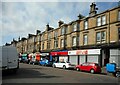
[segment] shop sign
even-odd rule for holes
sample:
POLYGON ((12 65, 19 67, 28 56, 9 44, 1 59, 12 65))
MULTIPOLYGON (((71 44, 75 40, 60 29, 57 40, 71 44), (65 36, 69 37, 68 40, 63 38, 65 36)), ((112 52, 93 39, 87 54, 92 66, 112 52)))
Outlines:
POLYGON ((39 55, 44 56, 46 56, 50 54, 48 53, 42 53, 39 55))
POLYGON ((58 52, 59 55, 68 55, 68 54, 67 50, 66 52, 58 52))
POLYGON ((77 50, 77 53, 75 54, 80 55, 87 55, 88 54, 88 50, 77 50))
POLYGON ((68 51, 68 55, 90 55, 95 54, 100 55, 100 49, 90 49, 86 50, 80 50, 68 51))
POLYGON ((76 55, 76 50, 74 51, 68 51, 68 55, 76 55))
POLYGON ((100 55, 100 49, 89 49, 88 52, 89 56, 91 54, 96 54, 100 55))

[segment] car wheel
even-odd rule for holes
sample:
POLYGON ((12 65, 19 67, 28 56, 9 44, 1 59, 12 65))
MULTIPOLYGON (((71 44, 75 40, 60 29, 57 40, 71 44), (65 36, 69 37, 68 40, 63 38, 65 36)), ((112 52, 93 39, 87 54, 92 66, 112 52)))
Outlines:
POLYGON ((94 72, 95 72, 93 68, 92 70, 91 68, 90 73, 94 74, 94 72))
POLYGON ((57 68, 56 67, 53 63, 53 68, 57 68))
POLYGON ((78 68, 75 69, 78 71, 80 71, 80 69, 78 68))
POLYGON ((120 72, 116 72, 116 77, 120 77, 120 72))
POLYGON ((63 69, 66 69, 66 66, 63 66, 63 69))
POLYGON ((43 65, 46 66, 46 63, 43 65))

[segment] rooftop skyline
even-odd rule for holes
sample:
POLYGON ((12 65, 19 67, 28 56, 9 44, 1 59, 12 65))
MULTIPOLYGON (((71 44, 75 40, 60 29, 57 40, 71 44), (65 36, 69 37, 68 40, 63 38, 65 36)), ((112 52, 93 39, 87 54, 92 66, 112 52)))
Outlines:
MULTIPOLYGON (((2 27, 2 41, 0 44, 0 45, 4 45, 6 43, 10 43, 13 39, 18 40, 19 36, 22 37, 27 37, 29 33, 34 34, 35 34, 36 30, 45 31, 46 24, 49 23, 49 25, 55 29, 58 27, 58 21, 61 20, 65 22, 65 23, 69 23, 70 22, 78 19, 77 15, 82 14, 83 16, 87 16, 89 15, 90 5, 93 2, 2 2, 2 10, 0 10, 0 11, 2 14, 2 18, 0 18, 0 23, 3 23, 1 24, 0 24, 2 27)), ((98 9, 98 13, 100 13, 106 10, 116 7, 119 4, 116 2, 96 2, 97 7, 98 9)))

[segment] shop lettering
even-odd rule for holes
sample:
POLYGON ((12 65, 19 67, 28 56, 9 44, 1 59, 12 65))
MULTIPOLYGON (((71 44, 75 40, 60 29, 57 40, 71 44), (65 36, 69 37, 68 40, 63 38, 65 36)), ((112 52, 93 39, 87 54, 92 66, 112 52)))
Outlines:
POLYGON ((88 51, 86 50, 79 50, 75 53, 78 55, 87 55, 88 53, 88 51))

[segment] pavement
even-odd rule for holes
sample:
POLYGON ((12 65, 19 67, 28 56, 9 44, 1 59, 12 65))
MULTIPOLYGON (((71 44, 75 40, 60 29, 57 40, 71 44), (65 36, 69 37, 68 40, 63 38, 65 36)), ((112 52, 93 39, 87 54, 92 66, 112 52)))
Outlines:
POLYGON ((106 70, 106 67, 103 67, 101 68, 102 72, 101 73, 105 75, 112 76, 114 77, 112 73, 108 73, 106 70))

